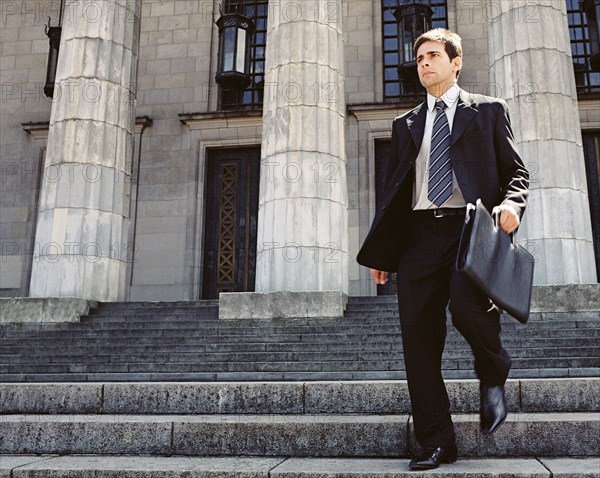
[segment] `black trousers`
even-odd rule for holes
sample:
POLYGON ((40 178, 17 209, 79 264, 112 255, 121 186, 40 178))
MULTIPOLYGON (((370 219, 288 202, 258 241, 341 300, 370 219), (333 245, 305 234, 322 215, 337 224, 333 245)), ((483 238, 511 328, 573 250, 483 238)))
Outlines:
POLYGON ((488 385, 502 385, 506 381, 510 368, 511 361, 500 340, 499 309, 465 277, 456 270, 455 262, 464 216, 458 215, 435 218, 431 213, 413 212, 408 228, 398 269, 397 280, 398 300, 406 370, 416 436, 422 446, 451 446, 455 444, 455 435, 450 413, 449 400, 441 372, 441 359, 446 339, 446 309, 449 304, 453 324, 468 342, 474 355, 475 371, 481 383, 488 385))

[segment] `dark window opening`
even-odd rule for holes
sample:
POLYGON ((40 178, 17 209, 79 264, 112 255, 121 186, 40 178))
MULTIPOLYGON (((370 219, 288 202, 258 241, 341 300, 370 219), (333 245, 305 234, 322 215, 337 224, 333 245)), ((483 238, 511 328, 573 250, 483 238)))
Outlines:
POLYGON ((592 71, 590 64, 590 44, 588 26, 588 21, 586 13, 581 9, 580 0, 567 0, 567 10, 571 48, 573 65, 574 69, 577 92, 579 96, 600 93, 600 72, 592 71))
MULTIPOLYGON (((399 49, 397 19, 394 14, 399 5, 404 3, 408 0, 383 0, 382 7, 383 42, 384 72, 384 101, 391 102, 419 101, 423 99, 425 92, 419 83, 406 82, 401 80, 398 69, 399 63, 399 49)), ((429 0, 429 4, 433 11, 432 24, 432 28, 448 28, 447 9, 447 0, 429 0)))

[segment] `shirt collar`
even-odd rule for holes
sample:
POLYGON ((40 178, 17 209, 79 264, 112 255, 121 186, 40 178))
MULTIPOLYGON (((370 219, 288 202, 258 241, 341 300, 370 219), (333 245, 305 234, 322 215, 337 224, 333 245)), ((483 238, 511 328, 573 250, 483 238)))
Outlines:
MULTIPOLYGON (((445 102, 447 109, 450 109, 458 99, 460 89, 456 83, 446 91, 440 98, 445 102)), ((427 103, 429 111, 432 112, 435 110, 435 104, 438 99, 428 93, 427 96, 427 103)))

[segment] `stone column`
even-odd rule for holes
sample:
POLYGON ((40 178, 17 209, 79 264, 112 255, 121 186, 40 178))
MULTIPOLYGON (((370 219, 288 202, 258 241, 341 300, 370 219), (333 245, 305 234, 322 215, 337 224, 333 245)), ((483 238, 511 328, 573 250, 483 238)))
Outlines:
POLYGON ((490 79, 498 95, 507 100, 519 150, 530 171, 530 198, 524 221, 518 235, 519 240, 526 243, 536 259, 534 284, 549 284, 593 283, 596 277, 589 205, 574 73, 572 61, 565 1, 537 0, 525 2, 489 1, 490 23, 489 48, 490 58, 490 79))
POLYGON ((34 297, 73 297, 103 301, 114 301, 123 299, 127 251, 128 182, 130 175, 134 138, 134 99, 136 84, 139 31, 140 0, 66 0, 58 66, 39 210, 30 293, 34 297))
POLYGON ((256 291, 319 291, 332 290, 348 293, 348 246, 344 80, 342 17, 342 2, 326 0, 298 2, 284 0, 270 5, 267 36, 258 225, 256 291))

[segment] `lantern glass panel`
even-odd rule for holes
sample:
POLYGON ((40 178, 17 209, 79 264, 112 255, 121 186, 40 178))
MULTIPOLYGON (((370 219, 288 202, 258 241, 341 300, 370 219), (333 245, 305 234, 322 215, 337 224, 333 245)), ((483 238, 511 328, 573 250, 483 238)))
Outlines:
POLYGON ((413 37, 412 30, 413 26, 412 17, 408 16, 403 19, 403 26, 402 30, 403 38, 402 37, 403 52, 402 63, 409 62, 413 60, 413 37))
POLYGON ((234 69, 235 32, 235 28, 226 28, 224 31, 223 67, 222 71, 226 72, 234 69))
POLYGON ((236 64, 236 71, 241 73, 245 73, 246 44, 246 33, 247 33, 245 29, 238 29, 237 43, 236 64))

